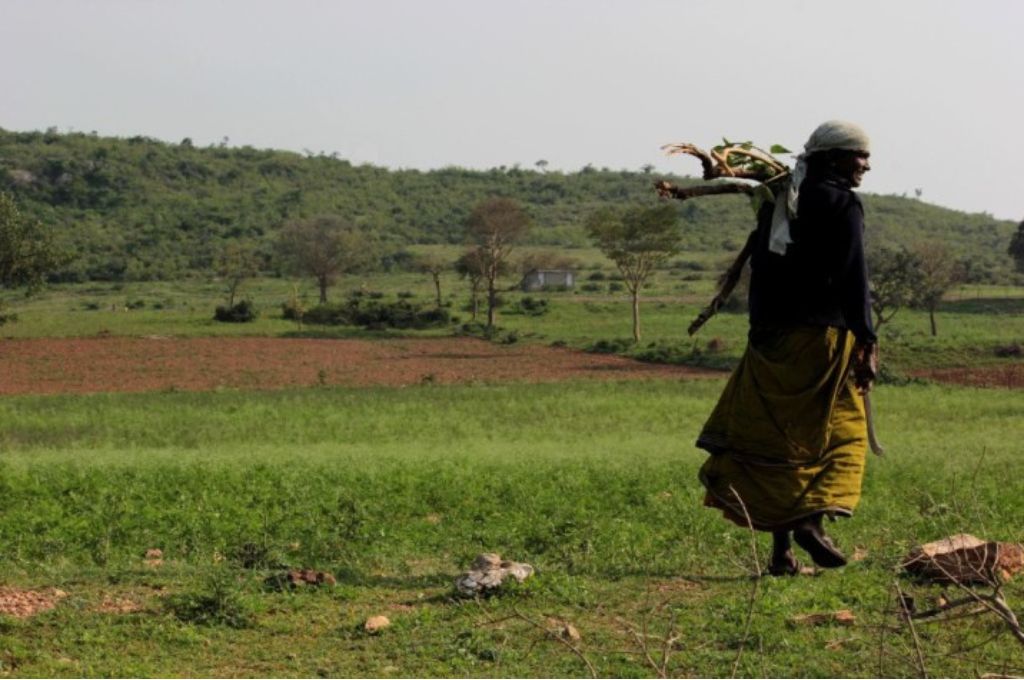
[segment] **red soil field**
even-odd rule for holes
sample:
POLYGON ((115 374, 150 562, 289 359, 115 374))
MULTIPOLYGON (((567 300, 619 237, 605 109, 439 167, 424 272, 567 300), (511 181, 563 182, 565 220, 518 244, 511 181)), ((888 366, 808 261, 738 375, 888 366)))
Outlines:
POLYGON ((266 389, 319 385, 366 386, 396 386, 426 383, 447 384, 474 382, 553 382, 574 379, 618 380, 660 378, 688 379, 720 376, 724 374, 679 366, 648 364, 612 355, 588 354, 573 350, 532 345, 499 345, 472 338, 365 340, 254 338, 147 338, 109 337, 96 338, 0 340, 0 391, 1 395, 157 391, 163 390, 266 389))
POLYGON ((1024 389, 1024 364, 1009 364, 983 367, 932 369, 916 372, 915 376, 936 381, 978 387, 1014 389, 1024 389))

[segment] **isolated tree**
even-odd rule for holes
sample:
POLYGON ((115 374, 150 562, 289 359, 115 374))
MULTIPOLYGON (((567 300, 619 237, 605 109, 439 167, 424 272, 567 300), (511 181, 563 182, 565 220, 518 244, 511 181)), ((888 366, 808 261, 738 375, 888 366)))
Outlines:
POLYGON ((295 274, 313 276, 317 283, 320 295, 319 304, 326 304, 328 288, 343 274, 359 272, 368 268, 373 261, 373 244, 365 234, 341 216, 325 215, 307 219, 288 222, 282 230, 278 242, 278 251, 286 268, 295 274))
POLYGON ((228 242, 221 251, 216 262, 216 271, 219 277, 224 281, 227 288, 228 302, 228 307, 233 307, 237 293, 244 281, 256 275, 259 270, 257 257, 252 249, 236 242, 228 242))
POLYGON ((490 198, 481 202, 474 207, 467 221, 467 238, 477 256, 482 272, 482 279, 487 291, 487 327, 493 330, 497 303, 497 281, 507 271, 509 258, 515 244, 525 236, 530 226, 529 219, 516 201, 505 198, 490 198))
POLYGON ((632 207, 624 209, 603 209, 592 215, 587 224, 588 231, 601 251, 614 262, 621 274, 632 299, 633 336, 635 343, 640 341, 639 300, 641 289, 657 267, 679 251, 681 246, 681 234, 676 225, 677 218, 675 209, 671 205, 664 204, 653 207, 632 207))
POLYGON ((937 336, 937 329, 935 311, 944 294, 960 280, 961 274, 959 263, 953 257, 948 247, 938 242, 926 242, 915 245, 911 251, 916 261, 917 275, 913 298, 913 306, 928 310, 932 336, 937 336))
POLYGON ((415 263, 415 268, 419 271, 430 275, 435 288, 436 300, 436 305, 439 310, 442 305, 441 279, 441 274, 448 270, 451 266, 449 261, 435 254, 427 254, 417 257, 415 263))
POLYGON ((25 288, 31 291, 43 284, 47 274, 64 265, 70 260, 70 256, 56 245, 51 235, 40 222, 24 219, 14 201, 8 194, 0 192, 0 288, 25 288))
POLYGON ((1007 252, 1014 261, 1017 272, 1024 273, 1024 220, 1018 225, 1018 229, 1011 239, 1007 252))
POLYGON ((876 329, 890 321, 900 309, 914 302, 916 292, 921 289, 919 264, 914 254, 904 248, 898 249, 884 248, 868 253, 868 267, 870 274, 870 288, 871 304, 875 317, 874 325, 876 329))
POLYGON ((454 265, 457 274, 468 281, 470 288, 470 300, 472 320, 476 321, 479 311, 479 297, 484 277, 484 267, 477 249, 471 247, 457 259, 454 265))

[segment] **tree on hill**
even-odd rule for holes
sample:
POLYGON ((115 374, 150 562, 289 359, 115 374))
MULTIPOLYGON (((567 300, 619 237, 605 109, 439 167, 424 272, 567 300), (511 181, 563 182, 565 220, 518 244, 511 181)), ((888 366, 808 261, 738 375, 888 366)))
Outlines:
POLYGON ((278 252, 286 269, 295 274, 313 276, 317 283, 320 295, 319 304, 326 304, 328 288, 343 274, 354 273, 368 269, 374 258, 373 244, 367 236, 344 218, 333 215, 325 215, 308 219, 291 221, 284 226, 278 240, 278 252))
POLYGON ((944 294, 960 280, 962 273, 958 261, 954 259, 949 248, 943 244, 936 242, 924 242, 916 245, 911 249, 916 265, 916 276, 913 300, 913 306, 928 310, 932 337, 937 335, 935 311, 944 294))
POLYGON ((1014 261, 1017 272, 1024 273, 1024 221, 1021 221, 1015 233, 1011 239, 1008 249, 1008 253, 1014 261))
POLYGON ((898 249, 882 248, 868 254, 868 269, 870 273, 870 292, 872 309, 875 315, 874 327, 877 329, 891 320, 900 309, 914 302, 915 294, 921 287, 921 275, 918 261, 914 254, 905 248, 898 249))
MULTIPOLYGON (((695 180, 661 173, 590 168, 585 171, 565 172, 534 165, 509 172, 448 167, 430 171, 394 170, 318 155, 242 147, 163 142, 142 136, 123 139, 80 133, 0 131, 0 190, 12 195, 25 219, 43 221, 75 255, 74 263, 59 268, 47 278, 61 281, 170 279, 213 272, 216 255, 227 242, 238 242, 267 255, 273 251, 282 225, 293 219, 325 214, 349 215, 376 238, 395 245, 463 243, 466 220, 473 205, 486 196, 501 195, 520 203, 535 225, 521 245, 582 246, 586 217, 597 208, 639 204, 650 199, 653 180, 663 178, 682 188, 695 180)), ((907 246, 929 238, 946 242, 956 253, 977 260, 990 282, 1008 281, 1014 264, 1004 255, 1018 223, 954 211, 905 198, 867 194, 863 196, 873 240, 907 246)), ((684 250, 711 253, 734 249, 750 232, 750 206, 746 196, 732 195, 685 202, 679 207, 684 250)))
POLYGON ((602 252, 613 261, 621 273, 632 300, 633 340, 638 343, 641 336, 640 327, 639 304, 640 292, 655 268, 680 251, 682 235, 676 225, 677 217, 674 206, 663 204, 653 207, 614 209, 602 209, 592 215, 587 224, 588 231, 602 252))
POLYGON ((425 254, 416 258, 414 267, 419 271, 430 275, 435 289, 436 305, 439 310, 442 306, 441 274, 450 269, 451 263, 438 255, 432 254, 425 254))
POLYGON ((497 281, 507 271, 509 257, 514 247, 529 231, 530 221, 518 202, 505 198, 491 198, 478 203, 473 209, 467 221, 467 237, 481 266, 482 280, 487 290, 487 327, 493 330, 497 303, 497 281))
POLYGON ((43 283, 47 274, 64 265, 70 260, 70 256, 57 247, 53 238, 40 222, 23 218, 15 201, 7 194, 0 191, 0 287, 35 289, 43 283))
POLYGON ((230 241, 222 250, 217 259, 216 266, 217 274, 224 281, 227 288, 228 302, 228 307, 234 307, 237 293, 244 281, 258 274, 259 269, 257 257, 252 249, 242 244, 230 241))
POLYGON ((466 279, 470 287, 470 307, 472 320, 476 321, 479 311, 479 296, 484 276, 484 267, 477 248, 470 248, 457 259, 454 265, 455 270, 461 278, 466 279))

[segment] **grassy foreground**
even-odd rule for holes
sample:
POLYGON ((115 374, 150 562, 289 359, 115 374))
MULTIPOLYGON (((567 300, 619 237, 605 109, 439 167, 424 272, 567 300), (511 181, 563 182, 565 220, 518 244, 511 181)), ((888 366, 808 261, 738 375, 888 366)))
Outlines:
MULTIPOLYGON (((927 672, 945 677, 1024 672, 1024 650, 992 615, 917 626, 918 643, 893 612, 895 567, 912 544, 962 531, 997 540, 1024 540, 1024 483, 1017 474, 1024 393, 917 386, 881 388, 875 397, 880 431, 890 454, 871 460, 858 516, 831 529, 848 552, 865 556, 842 570, 811 577, 754 581, 750 535, 703 508, 696 472, 704 456, 690 444, 723 384, 710 381, 321 390, 6 398, 0 402, 0 562, 6 586, 67 592, 55 609, 28 619, 0 618, 0 674, 16 676, 526 676, 790 676, 919 676, 918 644, 927 672), (483 550, 534 564, 538 575, 505 595, 480 602, 451 600, 453 577, 483 550), (329 571, 339 579, 333 588, 293 593, 267 589, 264 578, 283 565, 329 571), (793 616, 851 609, 855 624, 794 625, 793 616), (576 626, 582 639, 566 644, 545 632, 561 620, 576 626), (359 625, 373 614, 386 614, 394 624, 377 636, 364 634, 359 625), (150 547, 163 550, 163 564, 146 565, 142 556, 150 547)), ((900 586, 927 604, 941 591, 899 578, 900 586)), ((1010 583, 1008 603, 1024 611, 1024 587, 1010 583)), ((758 535, 757 556, 763 561, 769 541, 758 535)))

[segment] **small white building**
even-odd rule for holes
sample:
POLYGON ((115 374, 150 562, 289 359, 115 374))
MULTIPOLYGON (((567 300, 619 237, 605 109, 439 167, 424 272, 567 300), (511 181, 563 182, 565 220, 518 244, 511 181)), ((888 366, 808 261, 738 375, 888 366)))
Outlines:
POLYGON ((573 270, 565 269, 533 269, 525 275, 521 283, 521 287, 523 291, 537 291, 545 289, 555 288, 570 289, 574 287, 575 273, 573 270))

